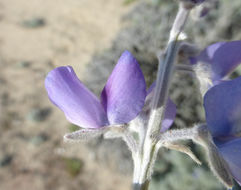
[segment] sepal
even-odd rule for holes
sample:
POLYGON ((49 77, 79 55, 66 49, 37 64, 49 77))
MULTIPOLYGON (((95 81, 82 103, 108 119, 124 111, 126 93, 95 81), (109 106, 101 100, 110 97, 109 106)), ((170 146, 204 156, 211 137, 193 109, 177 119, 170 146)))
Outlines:
POLYGON ((214 174, 219 180, 221 182, 228 188, 232 188, 233 184, 233 179, 229 168, 228 165, 222 156, 219 152, 216 146, 213 141, 210 133, 208 130, 206 125, 204 124, 202 125, 201 125, 197 128, 198 132, 198 133, 195 139, 194 138, 195 142, 196 142, 201 145, 205 148, 208 156, 208 160, 209 164, 211 170, 214 174))
POLYGON ((70 142, 83 141, 89 140, 97 137, 101 135, 104 135, 108 133, 110 134, 113 133, 117 133, 122 134, 125 129, 126 125, 111 125, 107 126, 99 128, 89 128, 87 129, 83 128, 77 131, 70 133, 65 134, 64 137, 64 141, 70 142))
POLYGON ((65 134, 64 137, 64 141, 67 142, 69 142, 84 141, 89 140, 95 138, 103 134, 109 130, 109 127, 104 127, 100 128, 94 128, 84 129, 84 128, 74 132, 65 134))
POLYGON ((161 145, 171 150, 175 150, 179 152, 187 154, 193 161, 199 165, 203 164, 202 163, 191 150, 188 146, 173 142, 168 142, 164 143, 161 145))
POLYGON ((207 149, 208 157, 209 164, 212 171, 221 182, 228 188, 232 188, 233 184, 232 176, 229 169, 228 165, 224 159, 223 158, 218 151, 216 146, 214 143, 210 142, 209 141, 207 149))

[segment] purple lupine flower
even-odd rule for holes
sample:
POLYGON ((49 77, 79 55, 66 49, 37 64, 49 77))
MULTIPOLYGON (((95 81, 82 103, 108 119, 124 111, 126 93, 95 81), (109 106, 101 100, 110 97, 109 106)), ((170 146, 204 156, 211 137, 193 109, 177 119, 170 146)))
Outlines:
POLYGON ((215 86, 208 90, 204 97, 204 105, 206 116, 207 127, 210 132, 214 142, 222 156, 227 163, 229 167, 231 173, 236 181, 241 185, 241 122, 241 77, 229 81, 225 81, 215 86))
POLYGON ((235 69, 241 62, 241 41, 231 41, 229 42, 219 42, 211 45, 204 49, 198 56, 190 58, 190 62, 194 65, 201 64, 210 68, 211 79, 214 84, 220 81, 221 80, 235 69))
MULTIPOLYGON (((101 94, 100 100, 89 90, 84 85, 77 77, 71 66, 67 66, 59 67, 51 71, 47 76, 45 82, 45 86, 50 100, 64 112, 67 119, 72 123, 84 128, 100 128, 104 126, 127 123, 134 119, 141 111, 144 105, 147 94, 146 89, 146 85, 143 73, 142 72, 136 59, 132 56, 130 52, 125 51, 121 56, 118 62, 108 80, 101 94)), ((176 111, 171 103, 171 106, 166 108, 166 118, 167 120, 164 127, 167 128, 171 125, 175 116, 174 112, 176 111)))

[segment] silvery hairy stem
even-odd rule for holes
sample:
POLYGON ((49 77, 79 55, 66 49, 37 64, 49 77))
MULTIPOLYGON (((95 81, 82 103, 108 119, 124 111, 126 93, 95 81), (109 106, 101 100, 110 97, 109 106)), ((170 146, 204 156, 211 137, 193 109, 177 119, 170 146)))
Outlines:
POLYGON ((158 140, 157 134, 159 134, 161 123, 164 116, 164 112, 167 98, 170 84, 172 75, 174 68, 175 59, 178 51, 179 41, 179 37, 183 29, 189 14, 189 10, 186 9, 180 5, 179 10, 176 17, 172 28, 170 34, 169 40, 163 62, 160 55, 159 60, 159 64, 155 89, 154 96, 152 100, 151 111, 149 116, 149 120, 147 126, 147 131, 143 140, 145 142, 139 142, 144 145, 142 146, 139 154, 134 162, 135 166, 133 184, 133 190, 147 190, 149 186, 149 183, 154 162, 157 154, 158 148, 157 144, 158 140))
POLYGON ((148 125, 148 130, 151 130, 151 134, 155 133, 160 131, 161 122, 164 115, 164 110, 168 94, 169 88, 171 81, 174 65, 175 59, 178 51, 179 41, 179 36, 181 33, 186 22, 187 16, 188 18, 189 11, 184 8, 180 5, 179 11, 175 20, 174 23, 173 27, 170 33, 170 36, 166 52, 165 59, 162 61, 161 57, 159 57, 159 63, 157 76, 156 85, 152 102, 152 107, 150 115, 150 117, 148 125))

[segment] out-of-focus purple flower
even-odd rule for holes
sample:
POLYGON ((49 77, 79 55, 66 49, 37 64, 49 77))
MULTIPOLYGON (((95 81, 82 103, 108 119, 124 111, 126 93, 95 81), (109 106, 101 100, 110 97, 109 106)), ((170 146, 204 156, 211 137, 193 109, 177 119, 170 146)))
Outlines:
MULTIPOLYGON (((108 80, 101 94, 100 100, 90 91, 85 87, 77 77, 73 69, 69 66, 59 67, 51 71, 47 76, 45 82, 45 86, 50 100, 64 112, 67 119, 72 123, 84 128, 99 128, 104 126, 127 123, 134 119, 141 111, 144 105, 147 94, 145 80, 142 72, 136 59, 132 56, 130 52, 125 51, 121 56, 118 62, 108 80)), ((170 109, 167 108, 167 119, 165 127, 169 127, 171 118, 170 109)), ((172 105, 171 110, 174 110, 172 105)))
POLYGON ((191 64, 195 65, 200 64, 206 66, 210 68, 211 79, 214 84, 225 77, 226 76, 236 68, 241 62, 241 41, 232 41, 228 42, 219 42, 211 45, 204 49, 198 56, 190 58, 191 64))
POLYGON ((213 10, 217 9, 219 6, 219 2, 220 4, 219 0, 206 0, 199 8, 198 6, 197 12, 199 16, 199 17, 203 17, 210 13, 213 10))
POLYGON ((207 126, 219 151, 228 165, 231 173, 237 182, 241 185, 241 122, 241 77, 229 81, 225 81, 215 86, 208 90, 204 97, 204 107, 205 109, 207 126))

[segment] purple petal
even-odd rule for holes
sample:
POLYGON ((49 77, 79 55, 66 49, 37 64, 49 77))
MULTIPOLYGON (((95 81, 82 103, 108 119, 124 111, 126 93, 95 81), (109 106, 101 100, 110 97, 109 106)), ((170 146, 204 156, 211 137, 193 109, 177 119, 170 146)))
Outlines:
POLYGON ((130 52, 125 51, 121 56, 118 62, 108 80, 102 92, 101 97, 102 103, 107 113, 108 119, 111 124, 117 124, 126 123, 130 121, 135 118, 142 109, 144 105, 146 94, 146 86, 144 77, 142 72, 136 59, 132 56, 130 52))
POLYGON ((241 76, 233 80, 223 82, 213 87, 205 94, 204 99, 204 106, 206 115, 206 119, 208 127, 213 137, 220 137, 224 136, 235 135, 241 131, 241 76))
POLYGON ((209 64, 211 64, 212 73, 212 77, 213 81, 222 79, 224 77, 235 69, 241 62, 241 41, 233 41, 229 42, 220 42, 213 44, 209 46, 200 53, 200 55, 194 58, 191 58, 191 62, 195 64, 198 61, 203 62, 209 64))
POLYGON ((70 122, 75 124, 84 128, 97 128, 108 124, 106 114, 101 104, 94 94, 87 89, 80 81, 77 77, 74 71, 69 65, 65 67, 59 67, 51 71, 47 76, 45 80, 45 86, 49 97, 52 102, 57 106, 65 113, 66 117, 70 122))
POLYGON ((167 101, 167 103, 165 111, 164 118, 162 122, 161 132, 164 132, 170 128, 173 123, 176 116, 176 106, 170 98, 167 101))
POLYGON ((227 162, 230 169, 231 173, 237 182, 241 185, 241 148, 241 138, 237 138, 239 139, 234 139, 236 140, 229 141, 220 145, 217 145, 218 149, 222 155, 226 162, 227 162))
MULTIPOLYGON (((168 98, 166 107, 163 121, 162 122, 161 132, 164 132, 170 128, 173 123, 176 116, 176 106, 173 101, 169 98, 168 98)), ((154 89, 156 85, 156 82, 153 82, 151 86, 149 88, 147 92, 148 96, 147 98, 149 98, 149 96, 153 96, 151 98, 153 97, 154 93, 154 89)), ((151 102, 150 103, 151 105, 151 102)))

